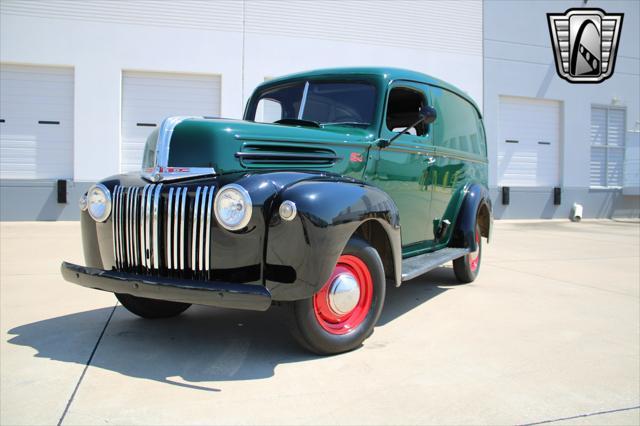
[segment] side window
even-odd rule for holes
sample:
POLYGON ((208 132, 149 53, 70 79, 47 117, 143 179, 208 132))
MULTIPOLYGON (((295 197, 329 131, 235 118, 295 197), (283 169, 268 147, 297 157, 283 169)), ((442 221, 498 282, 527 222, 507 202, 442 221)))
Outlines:
MULTIPOLYGON (((418 90, 404 87, 396 87, 391 89, 387 107, 386 124, 388 129, 395 132, 400 132, 417 121, 420 108, 426 104, 424 94, 418 90)), ((423 122, 409 132, 407 132, 418 136, 423 136, 427 134, 427 127, 423 122)))
POLYGON ((479 155, 485 155, 484 139, 477 111, 470 103, 461 97, 453 93, 443 89, 433 87, 432 92, 434 96, 434 106, 437 111, 437 118, 434 124, 434 128, 435 144, 443 147, 479 155))

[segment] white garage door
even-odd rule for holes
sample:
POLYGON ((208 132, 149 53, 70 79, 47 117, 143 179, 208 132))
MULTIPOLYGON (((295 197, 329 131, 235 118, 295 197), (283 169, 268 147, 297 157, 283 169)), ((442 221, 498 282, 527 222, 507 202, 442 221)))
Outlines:
POLYGON ((69 68, 11 65, 4 64, 0 66, 0 179, 67 179, 73 177, 73 120, 74 82, 73 69, 69 68))
POLYGON ((121 171, 125 172, 140 169, 144 144, 148 135, 168 116, 183 115, 208 116, 219 116, 220 110, 220 76, 136 72, 123 72, 121 148, 121 171))
POLYGON ((560 186, 560 102, 526 98, 500 97, 498 153, 498 186, 553 187, 560 186))

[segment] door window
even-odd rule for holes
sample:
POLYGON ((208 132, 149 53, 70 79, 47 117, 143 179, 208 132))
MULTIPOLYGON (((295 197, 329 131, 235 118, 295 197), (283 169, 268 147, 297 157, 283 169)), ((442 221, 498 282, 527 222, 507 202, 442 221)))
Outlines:
MULTIPOLYGON (((419 118, 419 113, 421 108, 427 104, 423 93, 417 90, 405 87, 395 87, 390 91, 387 109, 386 122, 387 128, 391 131, 396 132, 400 132, 415 123, 419 118)), ((421 122, 419 125, 407 132, 412 135, 425 136, 428 130, 428 126, 421 122)))

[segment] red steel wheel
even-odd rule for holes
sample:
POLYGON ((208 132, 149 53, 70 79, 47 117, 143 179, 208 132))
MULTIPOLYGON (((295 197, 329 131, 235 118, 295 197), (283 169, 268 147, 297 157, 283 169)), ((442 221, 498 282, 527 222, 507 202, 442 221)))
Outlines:
POLYGON ((468 254, 468 260, 471 271, 475 273, 478 269, 480 256, 480 235, 479 230, 476 226, 475 238, 477 246, 475 251, 468 254))
POLYGON ((304 347, 313 353, 325 355, 341 353, 357 348, 372 334, 383 308, 386 291, 386 283, 384 267, 378 252, 367 241, 353 236, 347 243, 336 263, 327 270, 329 277, 315 292, 308 297, 291 302, 289 323, 293 337, 304 347))
POLYGON ((328 281, 313 298, 313 306, 316 319, 322 328, 331 334, 342 335, 349 333, 362 324, 371 309, 374 290, 372 276, 365 262, 353 255, 341 255, 328 281))
POLYGON ((476 225, 474 238, 476 243, 476 250, 465 255, 453 261, 454 272, 458 280, 462 283, 470 283, 476 279, 480 271, 482 256, 482 243, 480 229, 477 223, 476 225))

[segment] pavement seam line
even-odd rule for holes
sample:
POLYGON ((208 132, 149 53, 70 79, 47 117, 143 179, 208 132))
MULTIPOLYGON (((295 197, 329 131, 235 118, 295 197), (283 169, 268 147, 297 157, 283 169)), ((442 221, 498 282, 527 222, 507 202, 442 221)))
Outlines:
POLYGON ((640 406, 633 406, 635 407, 630 407, 608 410, 591 413, 582 414, 568 417, 547 420, 536 422, 523 424, 522 426, 532 426, 536 425, 547 424, 560 421, 570 420, 587 417, 599 415, 609 414, 613 413, 640 409, 640 406))
POLYGON ((503 266, 495 264, 490 264, 489 266, 510 271, 512 272, 516 272, 550 280, 553 281, 585 288, 589 288, 592 289, 620 295, 633 298, 638 300, 638 297, 632 294, 625 293, 614 290, 583 284, 573 282, 546 276, 527 271, 524 271, 503 266))
POLYGON ((61 426, 73 401, 81 383, 91 363, 99 345, 103 337, 113 315, 119 303, 116 303, 111 311, 99 336, 89 357, 72 393, 58 422, 56 426, 61 426))

